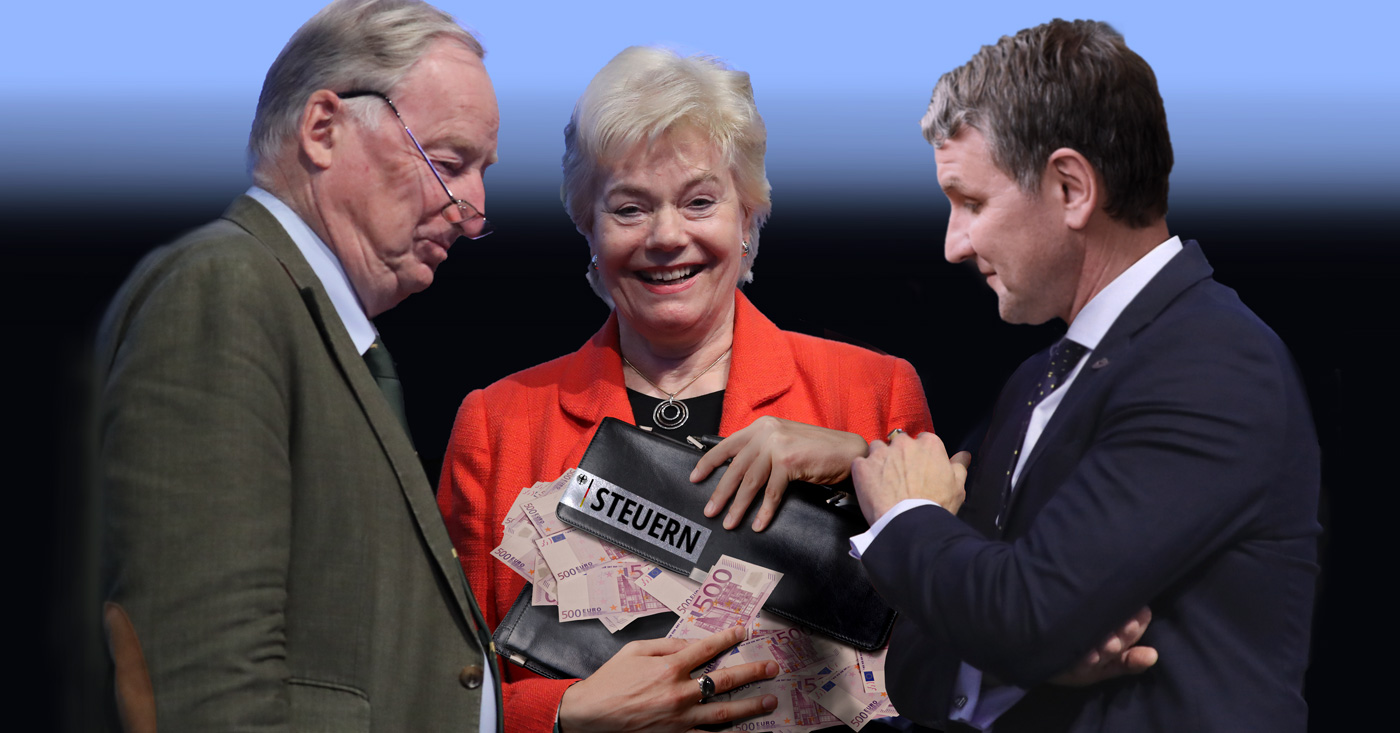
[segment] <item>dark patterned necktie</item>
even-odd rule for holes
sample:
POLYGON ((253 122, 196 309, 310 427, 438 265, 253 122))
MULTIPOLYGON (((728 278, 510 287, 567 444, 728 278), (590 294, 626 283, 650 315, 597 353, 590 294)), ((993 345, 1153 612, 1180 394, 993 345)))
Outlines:
POLYGON ((1064 337, 1051 348, 1046 369, 1028 397, 1026 404, 1022 410, 1024 414, 1010 460, 1007 465, 996 521, 997 529, 1005 529, 1012 491, 1012 480, 1028 430, 1035 407, 1058 388, 1072 370, 1089 351, 1087 347, 1064 337))
POLYGON ((376 339, 363 356, 371 374, 386 397, 392 410, 401 423, 411 443, 412 438, 407 421, 403 388, 398 376, 394 362, 381 340, 376 339))

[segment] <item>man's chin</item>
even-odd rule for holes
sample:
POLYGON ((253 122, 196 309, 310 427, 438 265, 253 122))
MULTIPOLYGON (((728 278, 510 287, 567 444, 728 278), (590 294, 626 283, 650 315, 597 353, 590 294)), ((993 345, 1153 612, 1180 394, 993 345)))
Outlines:
POLYGON ((419 239, 411 257, 416 260, 418 264, 432 272, 449 257, 449 249, 440 244, 436 240, 428 239, 419 239))
POLYGON ((407 289, 410 294, 424 291, 433 283, 435 275, 435 267, 429 266, 424 267, 425 272, 420 274, 407 284, 407 289))
POLYGON ((1005 293, 998 293, 998 307, 999 317, 1005 322, 1011 324, 1023 323, 1019 319, 1020 315, 1016 307, 1015 303, 1010 301, 1005 293))
POLYGON ((1036 314, 1012 304, 1007 306, 1003 300, 999 310, 1000 319, 1005 323, 1019 325, 1029 325, 1034 326, 1044 324, 1057 316, 1053 314, 1036 314))
POLYGON ((1000 317, 1005 323, 1023 325, 1038 325, 1045 322, 1049 318, 1038 318, 1022 303, 1016 301, 1005 294, 999 294, 998 304, 1000 317))
POLYGON ((399 278, 396 296, 396 304, 401 302, 409 296, 424 291, 432 284, 435 274, 435 267, 421 263, 412 270, 414 271, 399 278))

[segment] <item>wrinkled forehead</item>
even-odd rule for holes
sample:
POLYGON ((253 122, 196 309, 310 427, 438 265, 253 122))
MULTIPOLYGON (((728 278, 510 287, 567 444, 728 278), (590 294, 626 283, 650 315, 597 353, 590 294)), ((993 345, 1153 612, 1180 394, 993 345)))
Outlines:
POLYGON ((460 43, 446 41, 434 46, 410 71, 398 86, 394 96, 404 119, 423 144, 438 143, 452 147, 477 150, 494 154, 499 127, 499 112, 493 86, 481 59, 460 43))
POLYGON ((418 107, 441 106, 441 111, 449 113, 474 112, 478 115, 498 119, 497 103, 493 86, 482 59, 460 42, 452 39, 441 39, 433 44, 429 49, 409 70, 395 88, 392 95, 401 106, 418 107))
POLYGON ((941 138, 934 151, 934 155, 940 181, 947 175, 954 175, 954 171, 964 167, 977 165, 991 162, 990 150, 985 138, 978 129, 965 125, 958 133, 950 137, 941 138))

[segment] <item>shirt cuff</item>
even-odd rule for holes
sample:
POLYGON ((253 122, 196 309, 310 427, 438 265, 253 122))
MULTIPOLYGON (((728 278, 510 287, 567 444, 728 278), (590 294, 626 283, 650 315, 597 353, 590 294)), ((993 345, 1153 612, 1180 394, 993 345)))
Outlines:
POLYGON ((983 688, 983 674, 980 670, 964 662, 960 666, 954 685, 949 718, 982 731, 990 731, 995 721, 1027 693, 1023 688, 1006 685, 983 688))
POLYGON ((878 519, 867 531, 850 539, 850 555, 859 560, 887 524, 904 512, 920 506, 942 506, 935 502, 925 499, 907 499, 899 502, 878 519))
MULTIPOLYGON (((480 707, 480 721, 479 730, 483 733, 494 733, 497 725, 497 716, 495 691, 498 686, 492 675, 490 660, 483 660, 483 683, 479 689, 482 691, 480 707)), ((492 654, 495 650, 490 650, 487 654, 492 654)))

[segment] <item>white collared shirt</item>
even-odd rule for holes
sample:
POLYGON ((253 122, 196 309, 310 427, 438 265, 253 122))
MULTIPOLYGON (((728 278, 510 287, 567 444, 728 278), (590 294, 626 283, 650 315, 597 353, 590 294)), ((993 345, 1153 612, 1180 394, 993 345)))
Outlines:
MULTIPOLYGON (((339 317, 359 354, 363 356, 378 337, 377 331, 364 310, 340 261, 320 237, 287 205, 268 191, 254 185, 246 193, 271 213, 298 248, 325 289, 339 317)), ((493 733, 497 730, 495 686, 489 658, 483 662, 483 677, 479 727, 480 733, 493 733)))
POLYGON ((1035 406, 1032 414, 1012 478, 1013 489, 1018 483, 1023 463, 1020 458, 1030 454, 1048 422, 1094 350, 1122 312, 1151 280, 1183 248, 1178 236, 1174 236, 1150 251, 1117 277, 1086 304, 1070 325, 1065 337, 1086 347, 1086 353, 1057 389, 1035 406))
POLYGON ((298 248, 323 286, 359 354, 363 356, 378 336, 377 331, 366 314, 340 261, 320 237, 287 205, 271 193, 254 185, 246 193, 271 213, 298 248))
MULTIPOLYGON (((1117 277, 1087 303, 1070 325, 1065 337, 1082 345, 1088 350, 1057 389, 1035 406, 1012 476, 1013 491, 1019 481, 1022 465, 1020 457, 1029 455, 1058 406, 1095 349, 1120 315, 1142 290, 1183 248, 1179 237, 1174 236, 1147 253, 1117 277)), ((996 719, 1024 696, 1025 690, 1008 686, 981 689, 982 671, 964 662, 961 666, 953 689, 954 705, 949 718, 988 732, 996 719)), ((851 539, 851 554, 859 559, 885 526, 897 516, 915 507, 928 505, 939 506, 934 502, 922 499, 905 499, 878 518, 868 531, 851 539)))

